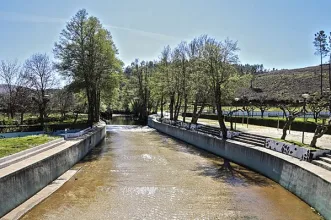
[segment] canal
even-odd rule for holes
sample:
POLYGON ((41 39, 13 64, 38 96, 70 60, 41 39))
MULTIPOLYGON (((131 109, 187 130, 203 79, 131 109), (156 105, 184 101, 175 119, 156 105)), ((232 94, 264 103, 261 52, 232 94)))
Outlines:
POLYGON ((187 144, 171 138, 145 126, 140 126, 122 120, 117 124, 132 124, 130 125, 111 125, 107 127, 107 138, 85 158, 72 169, 79 169, 78 173, 52 195, 29 212, 23 219, 301 219, 307 219, 312 220, 321 218, 309 206, 276 183, 258 174, 240 166, 233 164, 234 172, 222 169, 223 160, 219 157, 197 149, 187 144))

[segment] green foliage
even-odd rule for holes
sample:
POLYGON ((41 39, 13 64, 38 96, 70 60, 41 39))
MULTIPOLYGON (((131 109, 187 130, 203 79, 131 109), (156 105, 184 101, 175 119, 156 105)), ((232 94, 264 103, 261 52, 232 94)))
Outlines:
POLYGON ((116 57, 117 49, 112 39, 110 32, 103 27, 99 20, 95 17, 91 16, 83 9, 78 11, 76 15, 67 23, 66 27, 61 33, 59 42, 55 44, 54 52, 55 56, 59 61, 56 66, 59 71, 64 75, 73 79, 72 87, 85 92, 87 98, 89 121, 90 123, 99 121, 100 108, 101 104, 101 97, 103 97, 103 101, 106 105, 110 105, 112 97, 117 92, 111 91, 119 85, 118 80, 118 76, 121 72, 122 62, 116 57), (111 97, 106 97, 108 92, 111 97))
POLYGON ((316 50, 315 53, 316 55, 320 55, 322 59, 322 57, 326 56, 329 51, 328 52, 327 36, 323 30, 321 30, 315 34, 314 42, 313 43, 316 50))

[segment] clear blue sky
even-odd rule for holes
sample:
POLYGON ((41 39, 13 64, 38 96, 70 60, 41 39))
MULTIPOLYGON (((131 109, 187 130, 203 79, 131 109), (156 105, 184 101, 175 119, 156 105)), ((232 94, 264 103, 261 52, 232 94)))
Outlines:
POLYGON ((79 9, 84 8, 92 15, 98 17, 109 29, 119 50, 119 56, 127 65, 136 58, 150 60, 157 59, 163 47, 167 45, 174 47, 182 40, 189 40, 202 34, 207 34, 219 40, 228 38, 239 41, 241 63, 262 63, 268 68, 291 68, 318 65, 319 59, 314 54, 312 43, 314 33, 322 29, 329 33, 331 29, 331 1, 327 0, 312 1, 294 0, 280 0, 276 1, 266 0, 157 0, 66 0, 47 1, 43 0, 1 0, 0 9, 0 25, 1 29, 0 40, 0 60, 17 59, 21 62, 35 52, 44 52, 53 57, 52 50, 54 43, 58 40, 60 31, 64 28, 65 24, 79 9))

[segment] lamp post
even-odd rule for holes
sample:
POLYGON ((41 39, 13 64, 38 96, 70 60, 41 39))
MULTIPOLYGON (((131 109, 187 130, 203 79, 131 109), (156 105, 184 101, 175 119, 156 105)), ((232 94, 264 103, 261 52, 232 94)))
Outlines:
MULTIPOLYGON (((233 99, 235 100, 236 110, 236 115, 237 113, 237 102, 241 99, 238 98, 233 99)), ((235 119, 235 132, 236 130, 236 117, 235 119)))
POLYGON ((307 99, 311 96, 309 94, 305 93, 303 94, 302 95, 302 96, 304 100, 304 104, 303 108, 304 114, 304 127, 302 135, 302 143, 304 143, 304 135, 306 127, 305 124, 306 126, 306 103, 307 99))

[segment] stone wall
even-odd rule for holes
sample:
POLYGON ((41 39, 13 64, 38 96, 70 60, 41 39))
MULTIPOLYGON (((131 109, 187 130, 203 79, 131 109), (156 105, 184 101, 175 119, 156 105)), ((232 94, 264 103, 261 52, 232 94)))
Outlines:
POLYGON ((163 124, 152 118, 149 118, 148 123, 149 126, 159 131, 215 154, 241 165, 249 168, 275 181, 313 207, 327 219, 331 219, 331 172, 304 161, 299 160, 286 155, 263 148, 250 145, 231 140, 223 141, 217 138, 193 131, 182 129, 169 125, 163 124))
POLYGON ((29 164, 22 169, 4 176, 0 176, 0 217, 4 215, 8 212, 22 203, 61 175, 68 170, 79 161, 93 148, 97 145, 104 139, 106 132, 105 126, 98 128, 94 131, 86 135, 81 141, 75 142, 72 146, 68 147, 63 150, 52 155, 35 163, 29 164))

